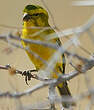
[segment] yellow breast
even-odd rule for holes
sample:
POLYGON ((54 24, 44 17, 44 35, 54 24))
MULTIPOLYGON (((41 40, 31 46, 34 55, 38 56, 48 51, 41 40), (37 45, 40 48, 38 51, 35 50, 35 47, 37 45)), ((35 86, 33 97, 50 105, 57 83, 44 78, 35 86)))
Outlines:
MULTIPOLYGON (((49 61, 52 56, 52 55, 57 51, 51 48, 47 47, 46 47, 42 45, 34 44, 30 43, 26 43, 22 41, 23 46, 25 47, 29 46, 28 47, 31 52, 31 53, 27 51, 26 51, 30 59, 38 70, 41 69, 45 68, 46 66, 41 60, 32 54, 32 52, 33 52, 43 59, 43 60, 48 61, 49 61)), ((47 36, 48 32, 46 31, 45 31, 41 33, 36 36, 32 37, 32 33, 33 35, 34 33, 39 31, 39 29, 29 29, 25 28, 25 27, 29 27, 31 24, 26 23, 25 25, 24 23, 24 30, 23 28, 22 36, 21 37, 26 39, 39 40, 43 42, 45 41, 46 43, 45 36, 47 36)), ((58 62, 57 61, 55 68, 56 71, 60 73, 61 73, 58 67, 58 66, 62 67, 62 60, 58 62)), ((46 42, 50 43, 48 42, 52 43, 50 42, 55 43, 56 43, 56 40, 50 40, 46 42)), ((57 78, 57 76, 54 72, 52 75, 53 78, 57 78)), ((51 32, 54 32, 52 29, 51 32)))

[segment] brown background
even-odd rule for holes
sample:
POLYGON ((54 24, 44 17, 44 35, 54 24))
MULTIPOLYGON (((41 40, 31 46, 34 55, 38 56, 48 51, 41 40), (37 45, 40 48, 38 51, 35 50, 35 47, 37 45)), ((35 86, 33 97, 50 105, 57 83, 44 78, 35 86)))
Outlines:
MULTIPOLYGON (((74 27, 79 26, 87 22, 89 18, 93 15, 94 9, 94 7, 78 7, 72 6, 72 0, 45 0, 47 5, 54 17, 55 22, 57 26, 60 30, 62 30, 74 27)), ((43 3, 39 0, 15 0, 1 0, 0 3, 0 24, 2 24, 12 26, 21 27, 22 25, 22 11, 26 5, 30 3, 33 4, 38 4, 42 6, 43 6, 43 3)), ((29 59, 23 50, 14 48, 12 53, 8 54, 3 50, 9 46, 9 47, 11 46, 6 43, 5 43, 2 41, 0 41, 0 65, 4 65, 9 64, 13 65, 15 68, 19 69, 24 70, 33 68, 34 66, 29 59)), ((10 76, 7 71, 0 70, 0 91, 12 91, 12 92, 16 90, 22 92, 27 89, 32 87, 33 86, 39 82, 34 80, 31 81, 29 86, 26 85, 22 76, 10 76)), ((73 94, 76 95, 83 91, 87 90, 87 86, 85 82, 85 77, 83 77, 83 75, 78 76, 80 77, 75 78, 71 81, 69 83, 70 88, 73 94)), ((24 98, 22 98, 23 102, 23 104, 30 104, 40 101, 46 100, 47 98, 47 92, 45 92, 49 89, 44 89, 31 95, 30 97, 28 96, 24 98)), ((4 110, 8 109, 10 110, 14 109, 15 110, 17 106, 14 106, 15 102, 18 105, 17 101, 14 100, 6 98, 7 99, 0 99, 0 110, 2 109, 4 110)), ((93 51, 93 45, 92 45, 90 40, 87 36, 87 34, 84 34, 84 36, 81 40, 83 47, 87 48, 92 54, 93 51)), ((84 99, 77 104, 76 110, 82 110, 86 108, 86 106, 88 103, 87 99, 84 99)), ((0 34, 8 34, 8 32, 12 32, 14 33, 18 30, 11 28, 11 29, 0 26, 0 34)), ((93 69, 87 73, 89 73, 91 74, 87 76, 90 77, 90 83, 91 87, 92 87, 94 83, 93 78, 93 69)), ((90 57, 79 50, 81 49, 76 48, 78 53, 81 54, 86 55, 86 57, 90 57)), ((71 70, 67 65, 66 71, 68 72, 71 70)), ((52 20, 50 17, 50 24, 52 24, 52 20)))

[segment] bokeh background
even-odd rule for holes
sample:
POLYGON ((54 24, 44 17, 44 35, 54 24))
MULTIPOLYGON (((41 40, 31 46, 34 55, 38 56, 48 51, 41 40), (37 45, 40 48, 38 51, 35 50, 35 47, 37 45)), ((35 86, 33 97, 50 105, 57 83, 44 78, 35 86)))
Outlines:
MULTIPOLYGON (((89 18, 93 15, 94 11, 94 7, 80 7, 72 6, 72 1, 74 0, 45 0, 46 4, 51 12, 54 18, 56 26, 61 30, 63 30, 76 27, 81 25, 87 22, 89 18)), ((45 9, 45 7, 41 1, 42 0, 0 0, 0 34, 9 34, 9 32, 15 33, 18 29, 14 28, 9 28, 12 27, 22 27, 22 18, 23 14, 22 11, 27 4, 37 4, 43 6, 45 9), (5 25, 5 27, 3 26, 1 25, 5 25), (6 26, 10 26, 10 27, 6 27, 6 26)), ((3 41, 0 41, 0 65, 4 65, 9 64, 13 66, 18 69, 23 70, 27 70, 33 68, 34 68, 34 66, 27 56, 25 52, 23 50, 15 48, 8 44, 3 41), (12 49, 12 52, 8 52, 5 50, 9 47, 13 48, 12 49)), ((39 82, 33 79, 29 82, 29 86, 26 85, 24 79, 25 78, 19 75, 13 76, 11 76, 7 71, 3 70, 0 70, 0 91, 7 91, 14 92, 15 90, 21 92, 25 91, 27 89, 31 88, 39 82)), ((0 101, 0 110, 10 110, 15 109, 13 110, 20 109, 16 107, 18 107, 22 104, 24 106, 30 104, 35 104, 37 101, 37 103, 47 99, 48 89, 46 88, 44 89, 38 91, 40 92, 35 92, 35 93, 29 96, 27 96, 23 98, 20 99, 22 100, 17 100, 5 98, 1 98, 0 101)), ((81 75, 69 82, 69 86, 73 95, 75 95, 75 96, 80 93, 87 90, 87 86, 85 82, 85 79, 83 75, 81 75)), ((92 54, 94 49, 89 38, 85 36, 87 36, 86 33, 81 41, 83 46, 83 47, 87 48, 92 54)), ((82 110, 85 109, 87 104, 88 104, 88 100, 86 99, 85 99, 81 102, 80 100, 78 103, 76 108, 74 109, 78 110, 82 110)), ((94 83, 93 80, 93 70, 89 71, 90 83, 91 87, 92 87, 94 83)), ((78 53, 87 57, 89 57, 89 55, 87 55, 84 53, 80 51, 80 49, 74 50, 78 52, 78 53)), ((68 66, 70 65, 67 65, 66 72, 68 72, 72 69, 68 66)), ((52 20, 50 16, 49 21, 52 26, 53 26, 52 20)), ((64 44, 63 38, 62 41, 64 44)))

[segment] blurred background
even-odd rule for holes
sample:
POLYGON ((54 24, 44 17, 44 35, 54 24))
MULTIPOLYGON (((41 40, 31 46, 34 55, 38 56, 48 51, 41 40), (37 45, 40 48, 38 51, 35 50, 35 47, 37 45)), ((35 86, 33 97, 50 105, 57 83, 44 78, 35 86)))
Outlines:
MULTIPOLYGON (((83 24, 87 22, 93 15, 94 11, 94 7, 86 6, 88 7, 80 7, 72 6, 72 1, 74 0, 45 0, 45 2, 52 14, 54 18, 56 26, 60 29, 58 30, 63 30, 71 28, 74 28, 83 24)), ((0 34, 6 35, 4 34, 9 34, 9 32, 14 33, 19 30, 21 31, 22 23, 23 25, 22 20, 23 13, 22 11, 27 4, 35 4, 43 6, 45 9, 45 7, 41 1, 42 0, 1 0, 0 3, 0 34), (17 27, 19 28, 14 28, 17 27)), ((9 44, 5 43, 4 41, 0 41, 0 65, 4 65, 9 64, 16 68, 16 69, 23 70, 27 70, 33 68, 34 68, 34 66, 27 56, 25 52, 23 50, 13 47, 9 44), (8 51, 8 47, 11 47, 12 49, 12 53, 9 49, 8 51)), ((25 84, 24 77, 23 77, 19 75, 11 76, 8 72, 4 70, 0 70, 0 91, 5 92, 7 91, 14 92, 15 90, 21 92, 25 91, 27 89, 31 88, 39 82, 33 79, 29 82, 29 86, 25 84)), ((49 89, 45 88, 41 90, 40 90, 29 96, 27 96, 20 99, 22 100, 17 100, 6 98, 1 98, 0 101, 0 110, 10 110, 15 109, 13 110, 18 110, 19 105, 33 105, 34 103, 43 102, 43 100, 47 100, 48 90, 49 89), (17 104, 16 105, 16 106, 13 105, 17 104)), ((78 94, 87 90, 87 86, 85 81, 85 77, 82 75, 79 76, 69 81, 69 86, 73 95, 75 96, 78 94)), ((84 37, 80 39, 81 42, 83 47, 87 49, 91 53, 93 53, 94 50, 93 45, 91 41, 87 36, 87 34, 83 34, 84 37)), ((86 107, 88 103, 88 99, 83 99, 85 100, 78 101, 77 106, 75 109, 76 110, 84 110, 86 107)), ((71 47, 71 49, 75 50, 79 54, 89 58, 90 56, 83 52, 78 48, 71 47)), ((93 78, 93 68, 89 73, 88 77, 90 78, 90 86, 92 87, 94 83, 93 78)), ((68 64, 66 68, 66 73, 72 70, 72 69, 68 64)), ((50 15, 49 21, 51 25, 52 27, 53 25, 53 24, 51 16, 50 15)), ((63 43, 68 40, 65 39, 62 39, 62 43, 63 43)), ((92 110, 94 109, 92 108, 91 108, 92 110)))

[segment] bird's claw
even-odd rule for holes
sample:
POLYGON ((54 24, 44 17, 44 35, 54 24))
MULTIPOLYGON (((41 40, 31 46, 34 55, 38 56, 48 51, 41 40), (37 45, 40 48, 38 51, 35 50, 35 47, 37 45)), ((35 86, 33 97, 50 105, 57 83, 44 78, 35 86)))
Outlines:
POLYGON ((36 69, 32 70, 24 71, 22 73, 22 76, 25 76, 25 81, 28 86, 28 81, 32 80, 31 79, 31 78, 35 78, 37 76, 33 74, 30 73, 34 72, 38 72, 37 71, 36 69))
POLYGON ((25 81, 28 86, 28 82, 26 81, 30 81, 32 76, 30 71, 28 70, 29 71, 24 71, 22 74, 22 76, 25 76, 25 81))

